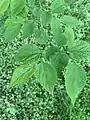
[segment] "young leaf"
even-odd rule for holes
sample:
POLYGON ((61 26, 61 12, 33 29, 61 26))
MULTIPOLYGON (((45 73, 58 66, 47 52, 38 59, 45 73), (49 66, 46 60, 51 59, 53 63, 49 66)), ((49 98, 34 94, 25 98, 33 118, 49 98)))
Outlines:
POLYGON ((29 79, 35 72, 35 66, 28 66, 22 65, 18 67, 17 67, 14 72, 12 78, 10 85, 9 83, 9 88, 13 87, 17 85, 21 85, 22 84, 28 80, 29 80, 29 79))
POLYGON ((61 51, 57 53, 50 58, 50 62, 55 68, 58 74, 60 74, 64 69, 67 65, 68 64, 68 60, 69 60, 68 56, 65 52, 61 51))
POLYGON ((51 6, 52 12, 57 13, 65 12, 64 11, 66 7, 66 4, 64 0, 53 0, 51 6))
POLYGON ((17 21, 8 21, 6 24, 6 28, 4 34, 4 38, 5 36, 6 41, 10 41, 15 39, 19 33, 21 28, 22 24, 17 21))
POLYGON ((61 19, 65 24, 71 27, 76 26, 81 24, 81 20, 80 22, 77 18, 67 15, 64 15, 61 19))
POLYGON ((0 0, 0 15, 1 15, 8 9, 10 2, 10 0, 0 0))
POLYGON ((31 21, 29 21, 25 23, 22 29, 23 34, 23 38, 26 38, 31 36, 34 32, 36 27, 34 23, 31 21))
POLYGON ((56 71, 53 66, 49 63, 45 62, 41 62, 38 66, 37 64, 36 73, 36 77, 38 82, 40 82, 40 83, 49 93, 53 95, 54 87, 57 79, 57 75, 56 71))
POLYGON ((51 19, 52 17, 51 13, 50 13, 46 11, 42 11, 42 13, 40 17, 41 22, 43 26, 46 26, 51 23, 51 19))
POLYGON ((65 81, 66 89, 68 94, 71 99, 72 104, 74 105, 75 102, 80 92, 81 92, 85 85, 86 81, 86 75, 84 69, 80 66, 75 63, 69 63, 66 70, 65 75, 65 81))
POLYGON ((15 60, 19 62, 28 63, 28 61, 31 65, 33 62, 37 62, 39 58, 40 54, 40 52, 37 46, 36 46, 32 44, 27 44, 25 45, 20 49, 15 58, 17 59, 15 60))
POLYGON ((72 45, 73 46, 70 46, 68 50, 70 53, 71 58, 77 61, 86 60, 90 60, 90 44, 82 40, 75 40, 72 45))
POLYGON ((37 30, 37 31, 34 36, 35 36, 35 40, 40 44, 46 44, 48 41, 48 35, 46 31, 42 29, 43 30, 37 30))
POLYGON ((25 0, 11 0, 10 7, 11 12, 12 16, 14 16, 20 13, 23 9, 24 7, 25 9, 25 0))

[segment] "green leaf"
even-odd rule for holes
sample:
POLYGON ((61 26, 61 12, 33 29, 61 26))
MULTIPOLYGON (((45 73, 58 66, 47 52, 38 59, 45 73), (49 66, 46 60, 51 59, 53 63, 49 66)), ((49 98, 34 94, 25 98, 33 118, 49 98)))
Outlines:
POLYGON ((72 104, 74 105, 77 98, 79 94, 82 90, 84 87, 86 83, 86 75, 84 69, 80 66, 75 63, 69 63, 66 70, 65 75, 65 81, 66 89, 68 94, 71 99, 72 104))
POLYGON ((45 62, 42 62, 37 66, 36 71, 36 77, 38 82, 40 82, 40 83, 49 93, 53 95, 53 93, 55 85, 57 79, 57 75, 56 71, 53 66, 49 63, 45 62))
POLYGON ((27 44, 25 45, 20 49, 15 57, 16 59, 16 61, 26 63, 33 64, 31 63, 37 62, 40 56, 40 52, 37 46, 36 46, 32 44, 27 44))
POLYGON ((77 61, 79 61, 84 60, 82 61, 86 60, 90 60, 90 44, 82 40, 75 40, 72 45, 73 46, 70 46, 68 50, 70 54, 71 58, 77 61))
POLYGON ((56 37, 55 35, 55 38, 54 38, 56 42, 57 45, 61 47, 65 45, 67 41, 67 35, 66 37, 65 33, 58 33, 56 37))
POLYGON ((17 85, 21 85, 22 84, 28 80, 29 80, 29 79, 35 72, 35 66, 30 66, 22 65, 18 67, 17 67, 14 71, 11 82, 9 85, 9 88, 13 87, 17 85))
POLYGON ((71 26, 71 27, 76 26, 81 24, 81 20, 80 22, 77 18, 67 15, 64 15, 61 19, 66 25, 71 26))
POLYGON ((0 0, 0 15, 1 15, 8 9, 10 2, 10 0, 0 0))
POLYGON ((44 57, 48 60, 50 59, 51 56, 52 58, 53 54, 54 56, 57 51, 57 47, 55 46, 51 46, 47 48, 44 53, 44 57))
POLYGON ((35 3, 35 0, 28 0, 30 7, 34 7, 35 3))
POLYGON ((20 17, 27 20, 28 13, 28 9, 26 5, 18 15, 20 17))
POLYGON ((57 45, 62 47, 62 46, 66 44, 67 40, 67 38, 65 34, 66 33, 62 33, 62 28, 60 28, 60 20, 54 17, 53 17, 51 25, 52 30, 54 38, 55 41, 57 45))
POLYGON ((69 5, 74 3, 75 0, 65 0, 65 3, 66 1, 69 5))
POLYGON ((54 35, 61 32, 60 21, 61 20, 55 17, 52 18, 51 27, 52 31, 54 35))
POLYGON ((64 12, 65 8, 66 8, 66 4, 64 0, 53 0, 53 2, 51 4, 51 8, 53 13, 59 13, 64 12))
POLYGON ((46 26, 51 23, 52 14, 46 11, 42 11, 42 13, 40 17, 41 22, 43 26, 46 26))
POLYGON ((22 29, 23 34, 23 38, 31 37, 31 36, 34 32, 36 27, 34 23, 31 21, 29 21, 25 23, 22 29))
POLYGON ((67 65, 68 64, 68 60, 69 60, 68 56, 65 52, 61 51, 59 52, 58 52, 50 58, 50 62, 55 68, 58 74, 59 75, 64 69, 67 65))
POLYGON ((4 38, 5 36, 6 41, 10 41, 15 39, 18 35, 20 31, 22 25, 19 21, 15 19, 15 21, 12 20, 8 20, 6 24, 6 28, 4 34, 4 38))
POLYGON ((74 32, 72 28, 68 26, 68 27, 65 28, 65 34, 67 38, 67 43, 66 44, 67 46, 71 46, 73 44, 74 40, 74 32))
POLYGON ((46 31, 42 29, 41 30, 37 30, 37 31, 34 36, 35 36, 35 41, 42 45, 42 44, 46 44, 48 41, 48 35, 46 31))
POLYGON ((25 3, 26 5, 25 0, 11 0, 10 7, 11 12, 12 16, 14 16, 20 13, 23 9, 24 7, 25 9, 25 3))
POLYGON ((38 18, 40 18, 41 12, 41 11, 40 7, 35 6, 33 10, 32 11, 33 15, 38 18))

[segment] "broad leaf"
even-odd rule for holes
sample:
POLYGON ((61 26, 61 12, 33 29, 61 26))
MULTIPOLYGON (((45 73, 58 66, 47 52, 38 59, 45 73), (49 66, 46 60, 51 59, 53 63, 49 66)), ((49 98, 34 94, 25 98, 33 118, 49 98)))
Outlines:
POLYGON ((90 44, 82 40, 75 40, 72 45, 73 46, 70 46, 68 50, 70 54, 71 58, 77 61, 86 60, 90 60, 90 44))
POLYGON ((0 15, 1 15, 8 9, 10 2, 10 0, 0 0, 0 15))
POLYGON ((37 62, 39 58, 40 54, 40 52, 37 46, 36 46, 32 44, 27 44, 23 46, 18 52, 15 58, 16 58, 16 61, 26 63, 32 64, 33 62, 37 62))
POLYGON ((31 21, 29 21, 25 23, 22 29, 23 34, 23 38, 26 38, 31 36, 34 32, 36 27, 34 23, 31 21))
POLYGON ((51 13, 44 11, 42 11, 42 13, 40 17, 41 22, 43 26, 45 26, 51 23, 51 19, 52 17, 51 13))
POLYGON ((38 80, 40 83, 49 93, 53 95, 54 87, 57 79, 57 75, 56 71, 52 65, 46 62, 42 62, 37 66, 36 70, 37 68, 36 73, 37 82, 38 80))
POLYGON ((37 30, 34 36, 35 36, 35 41, 39 43, 40 44, 46 44, 48 41, 48 35, 46 31, 42 29, 41 30, 37 30))
POLYGON ((69 63, 66 70, 65 75, 65 81, 66 89, 68 94, 71 99, 72 104, 74 105, 75 102, 80 92, 81 92, 85 85, 86 81, 86 75, 84 69, 80 66, 75 63, 69 63))
POLYGON ((66 7, 66 4, 64 0, 53 0, 51 6, 52 12, 57 13, 65 12, 64 11, 66 7))
POLYGON ((50 58, 50 62, 55 68, 58 74, 59 75, 64 69, 67 65, 68 64, 68 60, 69 60, 68 56, 65 52, 61 51, 57 53, 50 58))
POLYGON ((17 67, 14 72, 12 78, 10 85, 9 83, 9 88, 13 87, 17 85, 21 85, 22 84, 28 80, 29 80, 29 79, 35 72, 35 66, 30 66, 22 65, 18 67, 17 67))
POLYGON ((6 27, 4 34, 4 38, 5 36, 6 41, 10 41, 15 39, 18 35, 20 31, 22 25, 18 20, 14 21, 12 20, 8 20, 6 24, 5 23, 6 27))
POLYGON ((81 24, 81 20, 80 22, 77 18, 67 15, 64 15, 61 19, 66 25, 71 26, 71 27, 76 26, 81 24))
POLYGON ((19 14, 23 9, 24 7, 25 9, 25 0, 11 0, 10 7, 11 13, 13 16, 19 14))

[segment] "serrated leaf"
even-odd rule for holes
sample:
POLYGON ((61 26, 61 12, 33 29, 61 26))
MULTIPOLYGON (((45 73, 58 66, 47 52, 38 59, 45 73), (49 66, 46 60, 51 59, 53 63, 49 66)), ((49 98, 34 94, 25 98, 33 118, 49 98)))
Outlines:
POLYGON ((25 9, 25 0, 11 0, 10 7, 11 12, 12 16, 14 16, 20 13, 23 9, 24 7, 25 9))
POLYGON ((37 30, 37 33, 36 31, 34 37, 35 35, 35 41, 42 45, 42 44, 46 44, 48 41, 48 35, 46 31, 42 29, 41 30, 37 30))
POLYGON ((28 80, 29 80, 29 79, 35 72, 35 66, 30 66, 22 65, 18 67, 17 67, 14 71, 11 82, 9 85, 9 88, 13 87, 17 85, 21 85, 22 84, 28 80))
POLYGON ((31 63, 37 62, 40 56, 40 52, 37 46, 36 46, 32 44, 27 44, 23 46, 18 52, 15 57, 16 59, 16 61, 26 63, 33 64, 31 63))
POLYGON ((61 51, 59 52, 58 52, 50 58, 50 62, 55 68, 58 74, 59 75, 64 69, 67 65, 68 63, 69 58, 67 54, 65 52, 61 51))
POLYGON ((55 85, 57 79, 57 75, 56 71, 52 65, 46 62, 42 62, 37 66, 36 70, 37 68, 36 73, 36 77, 38 82, 40 82, 40 83, 49 93, 53 95, 53 93, 55 85))
POLYGON ((31 21, 29 21, 25 23, 22 29, 23 34, 23 38, 31 37, 31 36, 34 32, 36 27, 34 23, 31 21))
POLYGON ((5 32, 4 31, 4 36, 6 40, 6 41, 10 41, 15 39, 18 35, 20 31, 22 25, 18 20, 14 19, 12 20, 8 20, 6 24, 5 23, 6 27, 5 32), (17 21, 14 21, 15 20, 17 21))
POLYGON ((46 11, 42 11, 42 13, 40 17, 40 20, 43 26, 46 26, 51 23, 52 14, 51 13, 46 11))
POLYGON ((54 0, 53 2, 52 0, 51 6, 52 12, 57 13, 65 12, 64 11, 66 7, 66 4, 64 0, 54 0))
POLYGON ((81 24, 81 20, 80 22, 77 18, 67 15, 64 15, 61 19, 66 25, 71 26, 71 27, 76 26, 81 24))
POLYGON ((82 90, 84 87, 86 83, 86 75, 84 69, 80 66, 75 63, 69 63, 66 70, 65 75, 65 81, 66 89, 68 94, 71 99, 72 104, 74 105, 77 98, 79 94, 82 90))
POLYGON ((8 9, 10 2, 10 0, 0 0, 0 15, 1 15, 8 9))
POLYGON ((90 44, 82 40, 75 40, 72 45, 73 46, 70 46, 68 50, 70 54, 71 58, 77 61, 86 60, 90 60, 90 44))
POLYGON ((68 26, 68 27, 65 28, 65 36, 67 37, 67 41, 66 45, 69 46, 71 46, 73 44, 74 40, 74 32, 72 28, 68 26))

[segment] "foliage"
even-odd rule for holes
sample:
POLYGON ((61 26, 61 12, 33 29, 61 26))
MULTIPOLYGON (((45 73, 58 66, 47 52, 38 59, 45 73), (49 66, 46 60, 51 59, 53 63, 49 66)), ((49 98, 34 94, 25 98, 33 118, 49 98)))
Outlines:
POLYGON ((82 40, 76 40, 74 36, 73 26, 74 27, 78 25, 81 25, 81 22, 77 19, 64 13, 66 8, 68 7, 68 2, 63 0, 47 1, 45 5, 43 0, 37 1, 33 1, 19 0, 20 1, 12 0, 8 0, 7 6, 5 0, 2 0, 1 5, 0 11, 1 15, 5 14, 5 12, 8 12, 8 17, 5 23, 3 37, 4 37, 6 42, 11 41, 21 36, 21 40, 26 38, 30 40, 30 44, 23 46, 16 56, 16 59, 22 66, 16 68, 13 74, 11 82, 9 86, 10 87, 12 87, 18 84, 22 83, 27 80, 32 76, 35 76, 42 86, 51 94, 53 94, 55 83, 58 77, 57 73, 62 72, 60 71, 65 72, 65 83, 67 92, 71 99, 73 106, 80 92, 84 87, 86 82, 86 77, 85 72, 82 67, 82 66, 77 63, 77 62, 81 63, 81 60, 83 63, 83 57, 85 61, 86 60, 90 60, 90 55, 89 53, 90 49, 90 45, 86 42, 82 40), (52 55, 53 49, 50 49, 50 54, 48 54, 48 60, 46 55, 44 54, 46 53, 49 46, 52 48, 52 46, 57 48, 55 49, 57 49, 52 55), (72 83, 74 80, 74 88, 72 88, 72 83), (75 69, 75 76, 73 75, 74 73, 73 69, 75 69), (33 4, 33 9, 31 4, 33 4), (29 13, 30 11, 30 16, 28 15, 29 13), (57 70, 57 67, 61 67, 59 68, 57 70), (44 14, 45 20, 43 17, 44 14))

